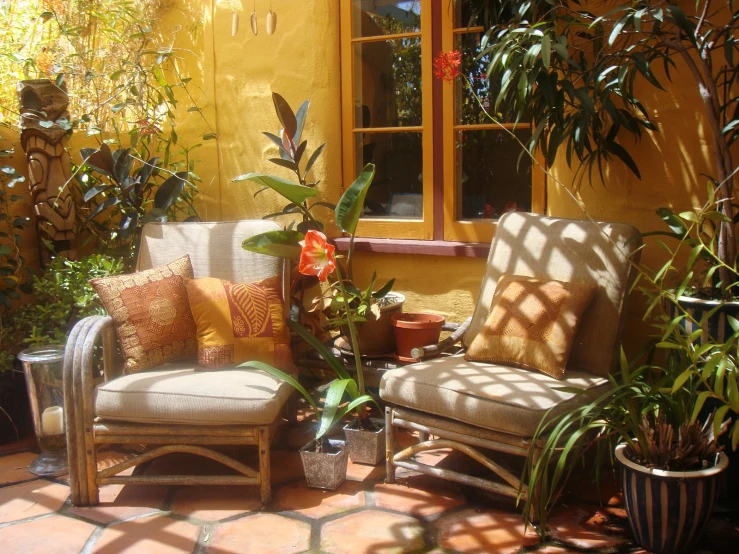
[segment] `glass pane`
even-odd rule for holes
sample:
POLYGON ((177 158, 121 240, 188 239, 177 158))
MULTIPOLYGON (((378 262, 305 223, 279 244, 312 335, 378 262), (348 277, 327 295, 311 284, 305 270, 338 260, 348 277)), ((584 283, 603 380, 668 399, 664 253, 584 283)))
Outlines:
MULTIPOLYGON (((485 115, 483 109, 492 116, 499 114, 498 119, 503 122, 514 122, 516 118, 510 105, 504 104, 495 109, 495 101, 500 88, 497 84, 489 82, 485 77, 489 59, 488 55, 479 60, 475 60, 481 50, 479 44, 481 33, 463 33, 456 36, 457 49, 462 53, 462 62, 459 70, 470 80, 472 92, 463 78, 457 78, 456 83, 455 105, 456 117, 456 124, 492 123, 491 119, 485 115), (480 98, 479 103, 472 91, 480 98)), ((528 113, 520 120, 527 123, 531 121, 528 113)))
MULTIPOLYGON (((519 155, 522 151, 521 147, 505 130, 485 130, 481 131, 457 131, 456 171, 457 209, 457 220, 484 219, 496 219, 507 211, 530 211, 532 194, 532 162, 526 153, 519 161, 519 155)), ((524 143, 531 137, 530 129, 515 130, 515 135, 524 143)))
POLYGON ((353 0, 352 20, 353 24, 353 37, 365 37, 415 32, 420 32, 420 20, 421 6, 420 0, 412 1, 370 0, 353 0))
POLYGON ((455 6, 454 27, 457 29, 478 26, 484 26, 488 27, 496 22, 504 23, 512 19, 511 7, 507 5, 502 8, 498 2, 462 0, 455 0, 455 6))
POLYGON ((360 128, 421 125, 422 96, 421 85, 421 48, 420 37, 355 44, 355 127, 360 128))
POLYGON ((363 218, 387 218, 422 219, 423 189, 422 160, 422 146, 421 133, 413 132, 401 132, 397 133, 356 133, 355 146, 356 164, 358 169, 369 163, 373 163, 377 166, 375 176, 366 198, 363 218))

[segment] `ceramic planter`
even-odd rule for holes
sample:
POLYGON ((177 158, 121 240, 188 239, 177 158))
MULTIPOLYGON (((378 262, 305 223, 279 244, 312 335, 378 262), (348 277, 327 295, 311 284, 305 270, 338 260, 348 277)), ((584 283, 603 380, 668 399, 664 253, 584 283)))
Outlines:
POLYGON ((333 440, 325 440, 334 452, 322 453, 315 452, 315 439, 302 448, 300 452, 307 484, 309 487, 330 490, 335 490, 345 481, 348 461, 348 449, 343 441, 333 440))
POLYGON ((356 418, 344 427, 348 452, 352 462, 373 465, 377 465, 384 461, 385 457, 385 447, 386 443, 385 438, 384 420, 380 419, 371 419, 377 430, 375 431, 360 430, 358 427, 358 420, 356 418))
POLYGON ((729 464, 725 453, 719 453, 713 466, 705 469, 693 471, 666 471, 646 468, 630 460, 626 454, 626 445, 619 445, 614 453, 622 468, 621 485, 630 525, 635 539, 644 549, 657 554, 674 554, 691 552, 701 537, 706 524, 711 517, 720 475, 729 464))
POLYGON ((402 361, 418 361, 411 356, 412 349, 435 344, 439 341, 440 333, 445 321, 444 317, 439 315, 422 313, 402 313, 391 316, 391 322, 394 328, 397 346, 397 358, 402 361))
MULTIPOLYGON (((380 311, 381 315, 378 320, 371 311, 367 313, 367 322, 357 325, 357 330, 360 352, 364 356, 379 356, 393 353, 396 349, 396 339, 391 322, 391 318, 394 314, 401 313, 405 296, 399 293, 390 292, 380 303, 380 311)), ((342 327, 342 333, 344 340, 347 345, 351 344, 348 327, 342 327)))

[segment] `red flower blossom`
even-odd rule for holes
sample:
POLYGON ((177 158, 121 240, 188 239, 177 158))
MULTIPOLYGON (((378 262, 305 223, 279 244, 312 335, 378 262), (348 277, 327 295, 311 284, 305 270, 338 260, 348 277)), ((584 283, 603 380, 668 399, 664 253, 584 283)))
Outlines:
POLYGON ((503 211, 505 212, 503 213, 515 212, 519 210, 519 208, 516 202, 514 201, 509 201, 505 206, 503 211))
POLYGON ((459 68, 461 61, 461 53, 455 49, 446 53, 440 52, 433 61, 433 71, 434 77, 441 79, 448 82, 452 82, 456 77, 461 75, 459 68))
POLYGON ((325 282, 329 274, 335 270, 336 266, 336 261, 334 255, 335 247, 327 243, 325 235, 319 231, 311 230, 306 233, 304 240, 300 242, 302 249, 298 268, 299 272, 305 275, 316 275, 320 281, 325 282))

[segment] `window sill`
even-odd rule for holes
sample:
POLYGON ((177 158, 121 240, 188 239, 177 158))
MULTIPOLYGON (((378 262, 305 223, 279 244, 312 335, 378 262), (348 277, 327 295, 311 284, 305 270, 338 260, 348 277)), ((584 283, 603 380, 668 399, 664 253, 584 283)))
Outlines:
MULTIPOLYGON (((445 256, 480 258, 487 258, 490 248, 490 243, 475 243, 417 240, 384 239, 374 238, 354 238, 354 250, 358 252, 365 252, 398 254, 445 256)), ((350 242, 350 238, 339 238, 334 241, 338 250, 344 252, 348 250, 350 242)))

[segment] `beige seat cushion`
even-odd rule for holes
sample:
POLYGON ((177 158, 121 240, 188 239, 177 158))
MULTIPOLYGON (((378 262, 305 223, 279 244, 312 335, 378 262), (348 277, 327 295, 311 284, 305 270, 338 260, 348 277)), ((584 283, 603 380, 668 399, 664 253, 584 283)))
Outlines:
POLYGON ((603 393, 609 385, 608 378, 571 370, 567 371, 561 381, 539 372, 508 366, 466 361, 462 354, 438 358, 389 371, 383 376, 380 386, 380 396, 386 402, 463 422, 477 426, 524 437, 532 437, 546 411, 556 406, 562 411, 576 395, 579 401, 583 396, 559 390, 563 387, 573 387, 589 390, 592 395, 603 393))
POLYGON ((196 363, 190 362, 188 367, 181 363, 179 368, 169 367, 120 377, 97 387, 95 397, 95 415, 101 419, 145 423, 194 424, 216 425, 221 424, 239 424, 258 425, 269 424, 277 418, 282 407, 292 391, 290 385, 263 372, 254 370, 227 370, 215 372, 199 372, 194 370, 196 363))

